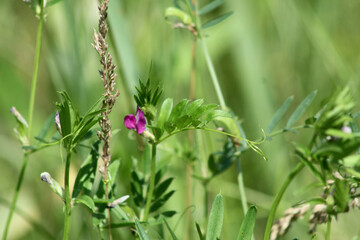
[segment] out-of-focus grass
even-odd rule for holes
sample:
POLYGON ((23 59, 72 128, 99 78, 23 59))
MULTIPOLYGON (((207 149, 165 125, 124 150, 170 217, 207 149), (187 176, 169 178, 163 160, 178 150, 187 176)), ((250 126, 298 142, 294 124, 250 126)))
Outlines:
MULTIPOLYGON (((336 86, 351 85, 355 96, 359 100, 360 31, 356 24, 359 20, 360 2, 328 0, 313 1, 245 0, 240 1, 228 0, 219 11, 234 10, 235 14, 228 20, 208 31, 207 43, 217 71, 227 104, 244 120, 244 127, 250 138, 260 137, 260 127, 265 128, 276 108, 290 95, 295 95, 292 110, 311 90, 318 89, 318 96, 310 112, 314 110, 322 98, 329 95, 336 86)), ((163 12, 173 1, 125 1, 111 0, 110 32, 112 43, 111 48, 119 69, 118 85, 121 94, 112 116, 113 127, 123 129, 122 123, 124 115, 135 111, 135 105, 128 96, 132 96, 137 78, 146 79, 151 60, 153 64, 153 78, 163 83, 166 97, 173 97, 175 101, 188 97, 192 37, 184 30, 174 30, 164 20, 163 12)), ((82 112, 102 94, 102 84, 97 71, 99 67, 97 56, 91 45, 93 29, 97 26, 97 1, 75 1, 65 0, 49 9, 45 28, 34 122, 34 135, 38 132, 43 121, 55 110, 56 91, 66 89, 82 112)), ((1 81, 0 98, 0 183, 0 197, 10 201, 13 193, 21 162, 21 150, 12 131, 16 124, 9 112, 10 107, 14 105, 26 116, 35 45, 37 20, 30 9, 19 0, 13 1, 0 1, 0 77, 1 81)), ((269 205, 282 180, 295 161, 291 153, 291 139, 307 141, 307 134, 280 136, 264 146, 270 162, 265 162, 254 153, 246 153, 242 161, 249 201, 259 206, 259 220, 256 226, 256 238, 261 237, 269 205)), ((61 235, 62 223, 62 202, 40 181, 39 176, 42 171, 49 171, 57 180, 62 181, 63 165, 59 157, 59 147, 54 147, 31 156, 17 206, 56 236, 61 235)), ((236 237, 242 218, 242 212, 236 185, 236 171, 234 167, 217 177, 211 184, 210 199, 221 191, 225 197, 225 217, 223 239, 232 239, 236 237)), ((119 195, 129 193, 129 170, 131 166, 131 155, 138 156, 136 142, 128 139, 128 131, 122 131, 112 140, 114 158, 122 158, 122 163, 117 186, 119 195)), ((182 212, 185 208, 185 163, 179 158, 173 157, 168 174, 176 177, 173 186, 177 191, 175 196, 165 207, 182 212)), ((198 47, 197 76, 197 97, 205 99, 208 103, 217 101, 202 54, 198 47)), ((96 231, 92 229, 89 213, 83 207, 74 211, 72 233, 75 239, 97 239, 96 231)), ((21 217, 15 216, 10 229, 10 239, 40 239, 46 238, 24 222, 21 217)), ((333 239, 349 239, 358 233, 352 226, 356 225, 350 215, 339 218, 333 225, 333 239)), ((313 179, 304 173, 291 185, 279 212, 300 199, 292 193, 313 179)), ((193 214, 195 220, 201 219, 203 206, 201 185, 195 182, 193 199, 196 206, 193 214)), ((306 227, 304 221, 293 226, 288 238, 303 236, 306 227)), ((8 211, 6 206, 0 205, 0 233, 3 229, 8 211)), ((78 158, 73 161, 73 180, 84 153, 80 152, 78 158)), ((129 230, 119 230, 116 236, 124 238, 129 235, 129 230)), ((181 223, 175 231, 181 239, 183 231, 181 223)), ((174 225, 180 214, 169 222, 174 225)), ((199 1, 201 6, 208 1, 199 1)))

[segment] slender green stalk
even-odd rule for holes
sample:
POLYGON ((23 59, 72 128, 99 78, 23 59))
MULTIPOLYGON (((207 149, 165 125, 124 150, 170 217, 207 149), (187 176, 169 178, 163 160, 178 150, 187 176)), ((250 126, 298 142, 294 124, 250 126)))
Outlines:
POLYGON ((238 173, 237 177, 241 201, 244 214, 244 217, 248 209, 247 200, 245 192, 245 188, 244 184, 242 171, 241 168, 241 162, 239 157, 237 160, 237 165, 238 173))
POLYGON ((12 217, 15 209, 18 196, 23 180, 29 156, 25 152, 24 156, 21 170, 19 178, 17 184, 16 188, 11 205, 9 215, 6 224, 5 228, 2 238, 4 240, 8 237, 7 236, 8 232, 12 217))
POLYGON ((203 51, 206 62, 209 70, 214 87, 219 101, 222 109, 225 109, 226 107, 225 101, 223 96, 222 93, 217 76, 210 56, 204 39, 202 38, 201 37, 200 42, 201 46, 203 51))
POLYGON ((71 200, 69 184, 70 170, 71 155, 71 151, 69 150, 68 149, 67 154, 65 170, 65 210, 64 227, 63 240, 67 240, 69 239, 71 220, 71 200))
POLYGON ((36 51, 34 67, 33 75, 32 79, 31 92, 29 106, 28 120, 29 126, 28 137, 30 141, 31 135, 32 125, 33 119, 34 105, 35 103, 36 89, 38 77, 38 73, 40 60, 41 47, 42 43, 42 33, 44 18, 44 12, 43 5, 41 8, 40 17, 37 34, 36 51))
POLYGON ((331 217, 329 217, 327 224, 327 226, 325 240, 330 240, 331 230, 331 217))
POLYGON ((264 240, 269 240, 271 231, 271 229, 273 222, 274 221, 277 208, 282 198, 284 193, 291 182, 300 171, 304 168, 304 164, 302 163, 298 163, 294 169, 288 176, 283 184, 274 201, 271 207, 269 216, 267 222, 265 231, 264 236, 264 240))
MULTIPOLYGON (((28 132, 28 139, 30 142, 31 138, 32 126, 34 106, 35 101, 36 89, 38 74, 40 58, 41 49, 42 41, 42 33, 44 18, 44 6, 41 0, 41 7, 40 18, 37 31, 36 50, 35 61, 34 65, 30 97, 29 106, 28 121, 29 125, 28 132)), ((16 188, 11 205, 10 210, 4 231, 2 238, 4 240, 6 239, 12 218, 16 205, 19 192, 21 188, 29 157, 29 155, 26 151, 24 154, 21 171, 18 180, 16 188)))
POLYGON ((153 196, 155 181, 156 163, 156 143, 152 144, 152 151, 151 168, 150 183, 146 201, 144 216, 144 221, 147 221, 150 210, 152 197, 153 196))
MULTIPOLYGON (((238 174, 237 176, 238 184, 240 195, 241 202, 243 210, 244 216, 244 218, 248 210, 247 199, 245 191, 245 187, 244 183, 243 176, 241 168, 241 162, 239 157, 237 160, 237 164, 238 174)), ((253 235, 252 234, 251 240, 255 240, 255 236, 253 235)))
MULTIPOLYGON (((204 182, 203 184, 204 190, 204 218, 206 222, 208 217, 208 193, 207 186, 208 182, 204 182)), ((207 222, 204 224, 206 227, 207 223, 207 222)))

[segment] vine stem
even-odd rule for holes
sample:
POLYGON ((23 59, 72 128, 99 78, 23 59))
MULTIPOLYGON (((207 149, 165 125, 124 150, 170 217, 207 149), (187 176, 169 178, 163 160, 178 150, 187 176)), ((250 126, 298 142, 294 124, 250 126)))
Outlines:
POLYGON ((2 238, 2 240, 6 240, 9 228, 12 218, 16 205, 17 200, 18 196, 23 180, 24 175, 26 168, 29 156, 25 152, 22 164, 22 166, 19 178, 17 184, 16 188, 11 205, 9 214, 5 228, 2 238))
POLYGON ((239 190, 240 194, 241 201, 244 214, 244 217, 248 210, 247 200, 245 192, 245 188, 244 183, 243 176, 241 168, 241 162, 239 157, 237 160, 237 167, 238 173, 237 177, 239 190))
POLYGON ((330 240, 331 230, 331 217, 329 217, 327 224, 326 235, 325 240, 330 240))
POLYGON ((284 193, 291 182, 300 171, 304 168, 304 164, 301 162, 302 163, 298 163, 291 173, 288 176, 282 186, 280 190, 276 196, 273 203, 271 207, 269 216, 267 220, 264 236, 264 240, 269 240, 270 236, 271 230, 272 225, 275 218, 276 211, 280 202, 282 198, 284 193))
POLYGON ((220 105, 223 110, 226 109, 226 105, 219 83, 211 58, 208 51, 207 46, 204 39, 202 38, 200 38, 200 42, 204 55, 206 61, 211 77, 213 83, 220 105))
POLYGON ((69 239, 71 220, 71 201, 69 184, 70 170, 71 155, 71 151, 68 150, 67 153, 66 163, 65 170, 65 208, 64 229, 63 240, 67 240, 69 239))
MULTIPOLYGON (((30 141, 31 137, 33 117, 34 106, 35 102, 36 90, 38 75, 39 66, 42 41, 42 33, 44 18, 44 11, 43 0, 41 2, 40 18, 37 31, 36 50, 32 80, 30 97, 29 106, 28 121, 29 125, 28 130, 28 140, 30 141)), ((24 155, 21 169, 16 188, 11 205, 5 228, 3 234, 2 239, 5 240, 7 237, 8 232, 12 218, 16 205, 18 197, 23 181, 29 157, 29 153, 25 151, 24 155)))
POLYGON ((155 181, 156 163, 156 146, 157 146, 154 142, 152 145, 152 150, 151 169, 150 182, 149 189, 147 195, 145 209, 144 215, 144 219, 142 220, 146 221, 148 220, 148 216, 150 211, 152 196, 153 196, 155 181))

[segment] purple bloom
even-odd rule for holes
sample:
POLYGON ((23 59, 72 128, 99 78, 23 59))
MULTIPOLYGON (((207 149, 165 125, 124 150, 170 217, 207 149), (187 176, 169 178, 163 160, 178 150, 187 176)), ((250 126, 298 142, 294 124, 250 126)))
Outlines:
POLYGON ((135 116, 131 114, 125 116, 124 120, 124 124, 126 128, 136 130, 138 134, 140 134, 144 132, 146 128, 146 120, 144 114, 140 109, 141 108, 137 107, 137 112, 135 116))

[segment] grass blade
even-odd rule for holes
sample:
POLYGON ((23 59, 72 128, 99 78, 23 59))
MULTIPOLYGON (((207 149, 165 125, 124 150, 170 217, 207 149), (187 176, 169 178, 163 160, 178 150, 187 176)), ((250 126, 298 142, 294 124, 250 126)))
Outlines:
POLYGON ((245 217, 241 225, 240 230, 238 235, 237 240, 250 240, 252 236, 253 231, 255 226, 257 210, 255 206, 251 206, 247 212, 245 217))
POLYGON ((212 206, 207 227, 206 236, 206 240, 215 240, 220 239, 222 228, 224 216, 224 203, 223 198, 221 194, 218 194, 215 199, 212 206))
POLYGON ((138 234, 140 238, 140 240, 149 240, 149 238, 141 224, 137 218, 135 218, 135 224, 137 231, 138 234))
POLYGON ((205 240, 201 231, 201 229, 198 223, 196 223, 196 229, 200 240, 205 240))
POLYGON ((290 129, 294 123, 298 120, 307 109, 310 105, 314 99, 317 93, 317 91, 316 90, 311 93, 303 100, 290 117, 286 125, 286 129, 290 129))
POLYGON ((178 239, 175 234, 170 227, 168 223, 164 217, 163 220, 167 228, 171 235, 173 240, 178 240, 178 239))
POLYGON ((203 15, 208 13, 215 9, 221 5, 226 1, 224 0, 216 0, 212 1, 208 4, 201 8, 198 13, 199 15, 203 15))
POLYGON ((200 27, 203 29, 208 28, 218 24, 226 19, 233 14, 233 11, 226 13, 218 17, 207 22, 200 27))
POLYGON ((269 124, 266 131, 266 135, 270 134, 275 128, 282 118, 286 112, 290 105, 293 100, 294 97, 292 96, 291 96, 285 100, 285 101, 278 110, 277 110, 269 124))

